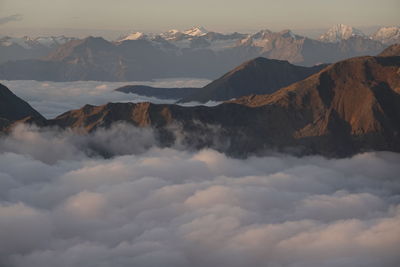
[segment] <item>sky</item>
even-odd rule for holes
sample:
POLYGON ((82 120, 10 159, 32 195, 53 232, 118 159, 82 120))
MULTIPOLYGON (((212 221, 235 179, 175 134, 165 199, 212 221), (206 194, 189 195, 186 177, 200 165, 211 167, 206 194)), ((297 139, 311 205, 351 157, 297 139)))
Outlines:
POLYGON ((84 0, 0 0, 0 33, 21 32, 28 29, 32 32, 48 32, 55 31, 69 33, 83 33, 88 30, 99 30, 109 34, 116 32, 133 30, 159 32, 173 28, 185 29, 195 25, 200 25, 212 30, 221 31, 240 31, 245 32, 268 28, 272 30, 293 29, 316 29, 327 28, 334 24, 341 23, 365 27, 380 25, 400 25, 400 0, 337 0, 333 1, 323 0, 247 0, 205 0, 199 1, 177 0, 84 0))

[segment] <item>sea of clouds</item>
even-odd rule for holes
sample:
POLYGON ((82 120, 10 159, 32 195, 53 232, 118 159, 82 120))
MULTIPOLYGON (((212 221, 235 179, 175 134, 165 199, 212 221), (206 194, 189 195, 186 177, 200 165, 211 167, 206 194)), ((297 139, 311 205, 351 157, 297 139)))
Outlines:
POLYGON ((41 266, 75 267, 180 266, 209 266, 324 267, 353 266, 374 267, 378 266, 397 267, 400 263, 399 249, 400 245, 400 154, 385 152, 371 152, 344 159, 328 159, 318 156, 298 158, 286 155, 276 155, 235 159, 213 150, 189 151, 180 147, 158 148, 154 133, 148 129, 138 129, 128 125, 118 124, 113 127, 87 136, 81 136, 68 130, 40 129, 30 126, 19 126, 8 136, 0 139, 0 266, 22 267, 41 266), (99 148, 113 157, 103 158, 94 153, 99 148))
MULTIPOLYGON (((97 105, 102 105, 111 102, 132 102, 134 103, 148 101, 156 104, 161 103, 171 104, 177 101, 174 99, 159 99, 151 97, 140 96, 135 94, 126 94, 114 90, 120 87, 127 85, 139 84, 162 88, 183 87, 202 87, 211 81, 204 79, 163 79, 150 82, 109 82, 87 81, 65 82, 44 82, 25 80, 0 81, 6 86, 15 94, 27 102, 44 116, 49 119, 53 118, 67 111, 80 108, 86 104, 97 105)), ((206 105, 213 105, 218 104, 215 102, 211 102, 206 105)), ((184 105, 196 105, 196 103, 187 103, 184 105)))

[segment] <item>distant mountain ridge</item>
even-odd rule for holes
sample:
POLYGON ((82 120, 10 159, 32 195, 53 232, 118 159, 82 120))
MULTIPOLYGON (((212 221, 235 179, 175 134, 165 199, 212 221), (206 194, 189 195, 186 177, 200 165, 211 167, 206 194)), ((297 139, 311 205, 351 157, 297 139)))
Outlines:
MULTIPOLYGON (((201 27, 196 27, 183 31, 173 30, 160 34, 151 34, 134 32, 114 42, 108 41, 102 38, 89 37, 81 40, 72 40, 60 46, 49 54, 47 48, 40 53, 41 59, 20 60, 13 62, 7 62, 0 65, 0 79, 26 79, 60 81, 95 80, 110 81, 132 81, 182 77, 214 79, 245 61, 258 57, 265 57, 271 59, 286 60, 293 64, 305 66, 334 62, 351 57, 377 54, 397 39, 395 30, 383 30, 372 37, 365 36, 350 26, 341 25, 334 33, 335 40, 316 40, 298 35, 289 30, 278 32, 263 30, 253 34, 247 34, 235 33, 225 34, 209 31, 201 27)), ((26 49, 22 51, 2 53, 10 55, 15 53, 22 56, 15 59, 22 59, 26 49)), ((0 46, 0 50, 12 48, 0 46)))
POLYGON ((326 42, 339 42, 343 40, 347 40, 353 37, 358 37, 365 38, 366 36, 362 31, 347 25, 342 24, 338 24, 336 25, 335 25, 331 28, 324 34, 320 36, 319 40, 326 42))
POLYGON ((47 55, 53 50, 62 45, 77 38, 68 37, 62 36, 57 36, 41 37, 31 38, 27 36, 20 38, 6 36, 0 38, 0 64, 9 60, 36 59, 43 57, 47 55))
POLYGON ((389 45, 393 44, 400 43, 400 27, 397 27, 394 26, 390 27, 383 27, 381 28, 372 35, 371 34, 371 39, 379 41, 385 44, 389 44, 389 45))

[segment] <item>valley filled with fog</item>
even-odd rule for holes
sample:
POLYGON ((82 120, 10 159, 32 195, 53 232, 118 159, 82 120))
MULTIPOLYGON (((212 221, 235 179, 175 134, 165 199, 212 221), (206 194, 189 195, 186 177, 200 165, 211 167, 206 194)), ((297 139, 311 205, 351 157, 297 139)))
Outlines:
MULTIPOLYGON (((86 104, 97 105, 102 105, 111 102, 132 102, 134 103, 148 101, 154 103, 175 103, 176 99, 160 99, 132 94, 125 94, 113 90, 126 85, 133 85, 137 84, 163 88, 182 87, 203 87, 211 81, 204 79, 162 79, 151 82, 109 82, 87 81, 65 82, 44 82, 25 80, 20 80, 2 81, 2 83, 8 87, 18 96, 26 101, 44 116, 49 119, 57 116, 67 111, 80 108, 86 104)), ((185 103, 185 105, 194 105, 197 103, 185 103)), ((209 105, 217 104, 209 102, 209 105)))

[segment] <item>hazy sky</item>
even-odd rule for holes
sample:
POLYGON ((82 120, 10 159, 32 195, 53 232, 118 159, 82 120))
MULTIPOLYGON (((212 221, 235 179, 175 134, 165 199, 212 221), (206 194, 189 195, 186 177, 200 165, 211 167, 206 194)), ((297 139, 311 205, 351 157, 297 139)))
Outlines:
POLYGON ((172 28, 184 29, 196 25, 201 25, 213 30, 225 31, 240 30, 244 31, 265 28, 279 30, 288 28, 295 29, 312 29, 325 28, 337 23, 343 23, 355 26, 390 25, 400 25, 400 0, 246 0, 204 0, 200 1, 180 0, 0 0, 0 33, 10 29, 25 28, 80 29, 127 30, 156 31, 161 31, 172 28))

